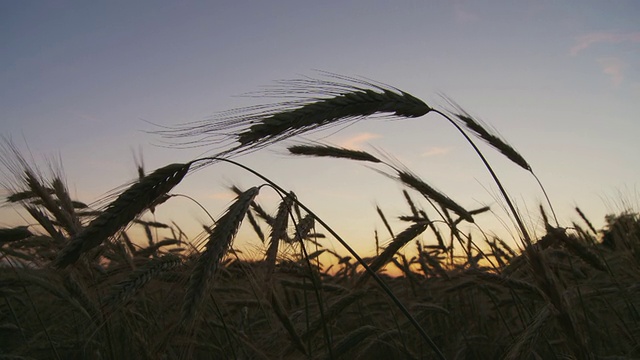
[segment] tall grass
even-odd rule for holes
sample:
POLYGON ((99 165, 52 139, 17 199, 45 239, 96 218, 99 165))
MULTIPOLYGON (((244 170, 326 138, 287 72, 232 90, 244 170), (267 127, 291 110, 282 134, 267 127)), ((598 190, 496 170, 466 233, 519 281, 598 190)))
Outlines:
POLYGON ((632 212, 608 216, 606 228, 597 229, 578 208, 576 215, 588 230, 575 223, 568 227, 552 226, 542 208, 545 235, 536 240, 526 231, 501 182, 471 137, 484 141, 535 177, 526 158, 459 107, 449 112, 432 107, 410 94, 388 86, 327 73, 324 80, 306 79, 284 82, 260 96, 275 96, 286 101, 221 113, 212 122, 192 123, 159 131, 171 139, 185 139, 182 145, 230 145, 215 156, 166 166, 147 174, 139 159, 137 169, 140 176, 103 208, 91 208, 71 196, 60 173, 44 176, 9 141, 3 144, 1 161, 12 178, 5 179, 6 203, 23 208, 34 222, 0 230, 0 356, 10 358, 167 358, 240 359, 305 358, 407 359, 636 358, 640 356, 640 217, 632 212), (362 257, 328 224, 305 205, 303 200, 263 175, 229 158, 236 154, 253 151, 295 135, 364 118, 374 115, 411 118, 429 115, 442 117, 456 127, 477 153, 500 188, 513 218, 521 225, 519 249, 514 249, 503 239, 485 237, 483 244, 459 228, 461 222, 473 223, 488 207, 469 211, 406 168, 382 156, 322 144, 300 145, 289 148, 291 154, 363 162, 408 188, 402 192, 410 215, 398 215, 407 227, 394 230, 382 208, 376 208, 391 240, 379 250, 378 238, 372 240, 373 256, 362 257), (189 172, 226 161, 256 175, 256 184, 244 191, 234 187, 237 197, 221 217, 206 225, 202 244, 186 237, 177 224, 140 219, 157 206, 172 206, 167 200, 189 172), (234 239, 246 217, 264 256, 246 258, 234 245, 234 239), (275 191, 282 201, 265 206, 259 202, 263 191, 275 191), (325 233, 342 245, 347 254, 334 251, 328 246, 325 233), (132 239, 128 231, 132 226, 144 229, 145 239, 132 239), (419 195, 428 207, 413 199, 411 191, 419 195), (389 276, 393 267, 401 276, 389 276))

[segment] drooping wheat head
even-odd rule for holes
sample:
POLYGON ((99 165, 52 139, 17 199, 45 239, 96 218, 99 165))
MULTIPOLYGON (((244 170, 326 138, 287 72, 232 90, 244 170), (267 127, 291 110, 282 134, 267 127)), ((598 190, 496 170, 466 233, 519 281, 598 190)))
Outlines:
POLYGON ((255 106, 223 112, 209 120, 189 123, 174 127, 169 127, 153 132, 171 141, 189 139, 177 145, 189 147, 198 146, 217 146, 221 151, 220 156, 232 155, 256 150, 284 139, 320 128, 324 128, 358 120, 371 115, 383 115, 404 118, 420 117, 431 111, 430 107, 421 100, 403 91, 387 86, 349 77, 323 72, 327 79, 306 78, 279 82, 276 86, 256 95, 262 98, 288 99, 279 103, 255 106), (224 149, 235 142, 238 144, 230 149, 224 149))
POLYGON ((103 212, 78 234, 69 243, 62 251, 55 262, 55 266, 62 268, 76 261, 81 254, 99 245, 115 234, 138 216, 158 199, 173 189, 184 177, 188 173, 191 163, 182 164, 176 163, 161 168, 146 176, 131 186, 118 196, 103 212))
POLYGON ((473 218, 469 212, 450 198, 435 189, 419 178, 419 177, 407 170, 396 169, 398 176, 398 180, 417 191, 426 198, 434 201, 444 208, 452 211, 465 220, 472 223, 474 222, 473 218))
POLYGON ((480 120, 473 117, 451 100, 448 101, 457 109, 453 114, 455 120, 461 125, 469 130, 475 135, 497 150, 517 165, 528 171, 532 171, 531 167, 521 154, 498 135, 488 130, 490 128, 480 120))

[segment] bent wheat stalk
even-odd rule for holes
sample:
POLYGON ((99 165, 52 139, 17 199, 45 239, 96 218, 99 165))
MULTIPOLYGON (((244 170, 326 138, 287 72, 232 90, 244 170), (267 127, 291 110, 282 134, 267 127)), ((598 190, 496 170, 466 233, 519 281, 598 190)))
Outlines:
POLYGON ((497 135, 489 131, 487 126, 481 121, 473 117, 452 100, 448 99, 446 100, 456 108, 456 112, 452 113, 453 119, 437 111, 436 112, 448 119, 451 123, 455 122, 465 127, 478 137, 497 150, 510 160, 530 173, 534 178, 538 184, 548 204, 554 218, 557 227, 558 221, 552 204, 544 186, 531 167, 521 154, 504 140, 497 135))
POLYGON ((72 238, 71 242, 63 249, 54 263, 55 267, 63 268, 77 261, 81 254, 100 245, 107 239, 115 234, 138 216, 146 209, 154 204, 157 200, 170 191, 186 176, 193 161, 185 164, 176 163, 165 166, 144 177, 139 181, 135 183, 118 196, 103 212, 78 234, 72 238))
POLYGON ((236 146, 221 152, 217 156, 225 156, 254 151, 281 140, 317 129, 355 121, 374 114, 407 118, 423 116, 432 110, 429 106, 419 99, 401 90, 357 79, 324 72, 327 79, 308 78, 296 80, 283 81, 258 96, 284 98, 289 99, 279 103, 242 108, 220 113, 212 119, 204 121, 187 123, 176 127, 165 127, 161 130, 151 132, 163 137, 169 141, 187 138, 193 139, 173 144, 179 147, 208 146, 230 146, 235 142, 236 146))

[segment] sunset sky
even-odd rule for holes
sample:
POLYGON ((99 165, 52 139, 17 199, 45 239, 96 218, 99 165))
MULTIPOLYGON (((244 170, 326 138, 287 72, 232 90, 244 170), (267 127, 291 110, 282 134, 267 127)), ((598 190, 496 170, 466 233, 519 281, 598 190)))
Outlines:
MULTIPOLYGON (((277 1, 89 1, 0 1, 0 133, 31 153, 43 171, 49 168, 43 159, 61 157, 71 191, 78 199, 89 203, 137 176, 132 154, 142 150, 147 171, 175 162, 189 161, 209 149, 172 149, 159 146, 160 138, 147 132, 155 129, 149 122, 166 125, 206 119, 220 111, 264 103, 271 100, 238 96, 263 89, 277 80, 319 75, 317 69, 352 76, 361 76, 397 87, 436 107, 448 107, 442 95, 452 98, 466 110, 492 126, 527 159, 546 188, 564 227, 578 218, 573 208, 578 205, 597 226, 602 226, 604 215, 640 204, 638 185, 640 172, 640 1, 447 1, 347 1, 333 2, 277 1)), ((364 165, 343 160, 292 157, 286 154, 286 145, 316 139, 341 146, 388 153, 469 210, 489 204, 496 213, 477 217, 485 232, 514 234, 497 198, 495 186, 475 154, 451 125, 433 114, 420 118, 395 121, 379 119, 363 120, 337 132, 335 128, 276 145, 236 159, 290 190, 366 256, 373 251, 373 230, 379 229, 382 242, 389 240, 375 211, 376 203, 391 217, 408 213, 399 184, 364 165)), ((220 215, 232 199, 227 187, 232 184, 247 187, 262 184, 257 178, 229 165, 218 164, 190 176, 174 190, 197 199, 215 216, 220 215)), ((542 194, 534 179, 485 145, 481 146, 527 221, 538 225, 542 194)), ((158 210, 158 220, 171 219, 197 234, 199 223, 210 223, 203 211, 186 199, 175 199, 158 210)), ((11 209, 0 209, 0 227, 21 224, 11 209)), ((265 188, 257 199, 275 213, 276 193, 265 188)), ((256 245, 259 241, 247 231, 242 241, 256 245)), ((396 233, 406 225, 393 220, 396 233)))

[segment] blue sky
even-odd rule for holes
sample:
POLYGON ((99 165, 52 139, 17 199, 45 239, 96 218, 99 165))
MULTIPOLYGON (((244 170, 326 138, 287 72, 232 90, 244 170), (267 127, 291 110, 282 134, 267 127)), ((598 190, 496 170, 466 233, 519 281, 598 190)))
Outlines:
MULTIPOLYGON (((165 125, 204 119, 219 111, 253 105, 263 100, 238 96, 279 80, 314 74, 314 69, 370 78, 398 87, 436 106, 447 106, 440 94, 445 94, 493 127, 525 156, 545 185, 564 225, 577 217, 571 209, 578 204, 597 225, 606 213, 619 210, 622 202, 638 205, 640 109, 640 4, 636 1, 409 1, 275 2, 225 1, 121 1, 97 2, 64 1, 48 2, 0 2, 0 133, 31 151, 36 159, 60 155, 72 192, 87 203, 136 176, 132 153, 142 147, 147 170, 198 156, 204 149, 179 150, 157 147, 158 138, 144 131, 153 129, 145 120, 165 125)), ((363 166, 346 161, 287 157, 283 143, 237 159, 291 190, 363 252, 371 252, 373 229, 383 230, 374 208, 378 203, 390 217, 407 213, 399 185, 363 166)), ((434 115, 404 121, 364 120, 335 134, 331 131, 305 137, 370 150, 372 145, 396 156, 422 178, 468 208, 492 205, 498 214, 478 218, 485 230, 505 233, 496 217, 506 218, 494 198, 495 189, 477 158, 452 127, 434 115)), ((259 180, 227 165, 218 165, 188 177, 175 191, 195 197, 215 215, 223 211, 230 201, 225 185, 257 186, 259 180)), ((526 217, 536 222, 542 196, 532 178, 486 147, 482 147, 526 217)), ((158 211, 159 218, 172 219, 195 231, 207 217, 187 200, 177 200, 158 211)), ((265 190, 260 198, 274 210, 275 195, 265 190)), ((5 208, 3 225, 11 225, 15 215, 5 208)), ((396 232, 404 225, 394 222, 396 232)))

